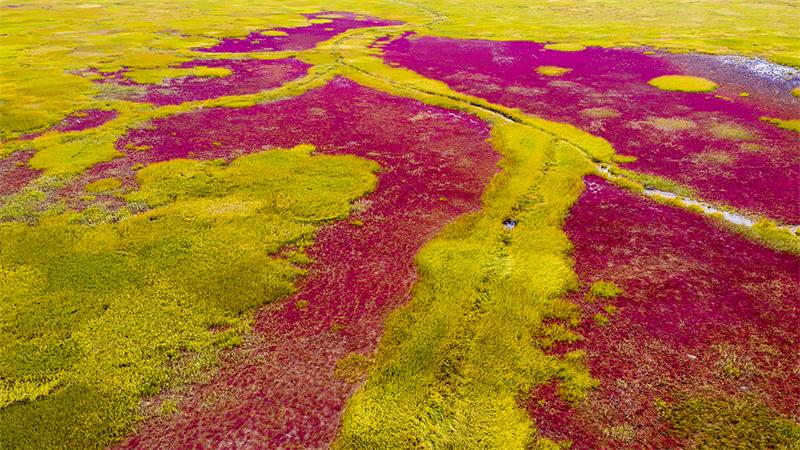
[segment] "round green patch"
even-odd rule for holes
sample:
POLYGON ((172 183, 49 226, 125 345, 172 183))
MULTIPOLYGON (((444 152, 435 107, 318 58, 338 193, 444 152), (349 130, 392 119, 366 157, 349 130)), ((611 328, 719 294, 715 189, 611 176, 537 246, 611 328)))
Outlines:
POLYGON ((677 75, 667 75, 653 78, 647 83, 662 90, 672 91, 693 92, 707 92, 712 91, 719 87, 718 84, 710 80, 700 77, 677 75))
POLYGON ((593 118, 610 118, 619 117, 621 114, 616 110, 612 108, 604 107, 595 107, 581 110, 580 113, 582 115, 593 118))
POLYGON ((575 43, 551 43, 544 46, 545 49, 552 50, 567 52, 573 52, 585 50, 585 46, 575 43))
POLYGON ((263 36, 270 37, 281 36, 285 36, 289 34, 284 31, 274 30, 266 30, 259 33, 263 36))
POLYGON ((112 191, 117 189, 121 187, 121 183, 118 179, 112 178, 104 178, 91 183, 90 183, 85 186, 85 191, 95 193, 112 191))
POLYGON ((541 66, 536 69, 539 74, 547 76, 555 77, 560 76, 571 71, 573 69, 556 66, 541 66))

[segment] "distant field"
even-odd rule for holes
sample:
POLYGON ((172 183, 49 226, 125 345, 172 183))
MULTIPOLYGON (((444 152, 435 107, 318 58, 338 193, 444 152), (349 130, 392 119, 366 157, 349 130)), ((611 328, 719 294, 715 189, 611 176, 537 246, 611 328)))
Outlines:
POLYGON ((794 2, 636 2, 509 1, 490 4, 462 1, 211 2, 183 1, 0 2, 0 374, 0 448, 577 448, 800 448, 800 126, 800 7, 794 2))

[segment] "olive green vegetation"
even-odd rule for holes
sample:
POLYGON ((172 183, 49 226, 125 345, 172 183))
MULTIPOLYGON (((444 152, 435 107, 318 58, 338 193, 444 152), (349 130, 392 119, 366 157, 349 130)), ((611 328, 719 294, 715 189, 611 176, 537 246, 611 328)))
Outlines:
POLYGON ((116 190, 121 187, 121 183, 118 179, 112 178, 104 178, 91 183, 87 184, 85 188, 86 191, 92 193, 102 193, 116 190))
POLYGON ((782 119, 766 117, 762 117, 761 120, 771 123, 780 128, 800 133, 800 119, 782 119))
POLYGON ((75 110, 93 107, 102 88, 73 72, 91 67, 106 71, 128 66, 136 70, 165 68, 200 55, 190 49, 210 45, 222 36, 242 36, 252 31, 285 26, 300 26, 309 22, 299 14, 327 10, 354 11, 407 22, 424 34, 492 39, 551 41, 556 49, 573 50, 582 45, 645 45, 669 50, 761 55, 776 62, 800 66, 800 44, 796 23, 797 9, 791 2, 733 0, 721 5, 718 1, 703 0, 650 2, 645 5, 624 0, 593 1, 591 8, 577 0, 555 0, 544 2, 512 0, 490 4, 464 0, 418 0, 411 2, 388 0, 337 0, 322 3, 317 0, 279 1, 243 0, 221 3, 208 0, 181 0, 169 2, 150 0, 123 2, 100 0, 89 3, 66 0, 32 0, 18 3, 19 8, 0 7, 5 46, 0 51, 0 59, 15 62, 0 67, 0 140, 48 127, 75 110))
POLYGON ((750 141, 755 140, 755 136, 751 131, 744 127, 735 123, 717 123, 712 125, 709 130, 716 138, 721 139, 737 141, 750 141))
POLYGON ((571 71, 572 69, 562 67, 554 66, 541 66, 536 69, 539 74, 547 76, 556 77, 560 76, 567 73, 571 71))
POLYGON ((652 117, 645 121, 645 123, 662 131, 674 132, 687 130, 697 128, 697 123, 689 119, 666 117, 652 117))
POLYGON ((526 448, 535 444, 546 445, 549 441, 539 438, 521 402, 533 387, 557 380, 561 396, 571 402, 580 401, 596 384, 583 364, 581 352, 571 352, 562 357, 548 354, 549 344, 581 338, 569 329, 581 321, 578 307, 563 300, 563 296, 577 285, 568 254, 571 244, 561 229, 566 214, 583 189, 582 176, 593 168, 584 155, 573 145, 523 125, 497 122, 493 127, 492 143, 503 154, 502 173, 496 176, 485 193, 482 211, 461 217, 421 250, 416 260, 420 277, 410 303, 391 314, 372 371, 363 388, 350 399, 335 446, 342 448, 446 447, 451 448, 526 448), (506 230, 501 223, 510 216, 518 220, 514 230, 506 230))
POLYGON ((544 46, 545 49, 558 51, 569 52, 575 52, 584 50, 586 46, 576 43, 549 43, 544 46))
POLYGON ((601 280, 595 282, 591 284, 589 291, 590 295, 595 298, 614 299, 623 293, 622 289, 613 282, 610 282, 601 280))
POLYGON ((126 78, 138 83, 153 84, 158 84, 163 82, 168 79, 174 79, 192 76, 193 77, 203 77, 210 78, 225 77, 233 73, 230 69, 223 67, 194 66, 189 68, 164 68, 142 69, 136 69, 129 71, 124 74, 126 78))
POLYGON ((800 448, 800 424, 778 415, 753 398, 743 397, 728 399, 720 399, 700 397, 692 397, 671 405, 662 402, 658 405, 664 419, 672 424, 672 433, 687 441, 689 446, 693 448, 790 449, 800 448))
POLYGON ((214 365, 216 350, 237 345, 248 326, 250 310, 293 292, 293 280, 303 273, 308 260, 303 251, 321 224, 347 216, 351 202, 375 188, 377 164, 350 156, 312 156, 310 145, 287 150, 273 150, 241 157, 227 165, 220 161, 174 160, 149 166, 137 173, 141 189, 125 195, 131 204, 147 210, 138 214, 94 208, 42 218, 35 227, 16 222, 0 223, 0 367, 0 448, 94 448, 122 435, 136 419, 140 397, 158 393, 165 386, 190 379, 214 365), (277 253, 289 245, 294 250, 277 253))
MULTIPOLYGON (((696 14, 686 17, 686 2, 662 2, 644 7, 608 0, 587 9, 575 0, 532 4, 518 0, 476 9, 473 2, 430 0, 410 4, 385 0, 317 2, 242 1, 226 3, 199 0, 82 3, 42 0, 0 10, 9 45, 0 49, 0 56, 16 62, 0 68, 0 141, 0 157, 19 150, 35 150, 30 165, 45 174, 18 193, 0 199, 0 259, 0 309, 0 447, 98 447, 124 433, 135 420, 140 398, 209 371, 218 349, 237 345, 247 328, 249 310, 291 292, 308 259, 302 251, 320 223, 346 216, 349 202, 373 188, 375 165, 354 158, 311 156, 307 147, 243 157, 230 164, 179 160, 153 165, 138 172, 139 190, 127 193, 113 181, 99 180, 86 191, 122 196, 128 209, 106 210, 101 202, 79 214, 49 195, 90 166, 122 155, 113 145, 126 130, 162 117, 206 107, 241 107, 298 95, 339 75, 375 89, 474 114, 493 124, 493 144, 504 156, 502 167, 484 196, 484 210, 459 219, 417 256, 421 277, 410 304, 393 315, 375 359, 354 353, 337 364, 337 376, 357 382, 371 366, 365 386, 348 405, 338 446, 398 445, 497 446, 506 448, 557 445, 538 436, 520 401, 535 386, 556 380, 562 398, 578 402, 594 385, 578 351, 559 357, 546 353, 552 343, 581 339, 572 329, 581 319, 577 307, 561 299, 576 284, 569 260, 569 243, 560 228, 569 208, 581 192, 581 178, 597 164, 623 161, 608 142, 569 125, 550 122, 456 92, 410 71, 386 66, 369 45, 378 37, 408 30, 445 36, 554 41, 553 50, 576 51, 581 45, 648 44, 662 48, 757 54, 787 62, 799 44, 791 39, 793 10, 781 4, 736 2, 723 16, 712 1, 691 2, 696 14), (239 36, 265 28, 308 24, 298 13, 325 10, 355 11, 409 22, 409 26, 347 32, 306 52, 246 55, 257 59, 295 56, 314 65, 306 76, 267 92, 159 107, 119 100, 130 88, 93 84, 73 71, 93 67, 106 71, 130 66, 133 79, 152 83, 189 73, 171 66, 195 58, 224 57, 190 50, 224 36, 239 36), (87 108, 116 109, 120 116, 96 129, 69 133, 49 132, 29 142, 12 140, 22 134, 45 129, 72 112, 87 108), (518 225, 507 232, 501 222, 512 216, 518 225), (625 24, 608 18, 628 14, 625 24), (299 250, 276 253, 293 243, 299 250)), ((196 70, 195 75, 224 76, 224 72, 196 70)), ((167 401, 160 411, 175 412, 175 404, 167 401)))
POLYGON ((622 114, 620 112, 612 108, 604 107, 594 107, 581 110, 579 114, 592 118, 611 118, 618 117, 622 114))
POLYGON ((363 378, 370 366, 371 362, 366 356, 358 353, 351 353, 336 362, 335 373, 336 377, 351 383, 357 382, 363 378))
POLYGON ((715 90, 718 86, 715 82, 701 77, 678 75, 667 75, 654 78, 647 83, 662 90, 672 91, 693 92, 707 92, 715 90))

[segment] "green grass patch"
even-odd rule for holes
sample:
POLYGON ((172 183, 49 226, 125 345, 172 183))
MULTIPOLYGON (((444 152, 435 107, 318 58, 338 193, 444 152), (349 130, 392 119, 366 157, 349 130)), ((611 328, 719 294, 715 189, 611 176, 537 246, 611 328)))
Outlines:
POLYGON ((545 45, 544 48, 549 50, 553 50, 565 52, 575 52, 584 50, 586 46, 576 43, 551 43, 545 45))
POLYGON ((610 282, 601 280, 595 282, 591 284, 589 291, 590 296, 596 298, 613 299, 617 297, 623 293, 623 290, 613 282, 610 282))
POLYGON ((336 448, 448 447, 453 448, 526 448, 537 443, 536 430, 520 402, 534 386, 558 379, 560 396, 571 402, 581 401, 596 384, 586 371, 582 353, 574 352, 561 357, 548 354, 544 342, 581 339, 571 328, 581 321, 578 307, 563 300, 564 294, 578 286, 567 253, 571 245, 561 229, 565 215, 584 187, 580 178, 593 167, 575 147, 519 124, 495 124, 492 143, 505 155, 500 172, 485 193, 483 210, 458 219, 421 250, 416 260, 420 276, 410 303, 391 314, 371 372, 363 388, 352 397, 345 412, 336 448), (506 217, 516 217, 517 225, 512 232, 505 231, 502 224, 506 217))
POLYGON ((612 108, 604 107, 595 107, 581 110, 580 114, 588 117, 601 119, 602 118, 610 118, 619 117, 621 114, 616 110, 612 108))
POLYGON ((800 119, 782 119, 766 117, 762 117, 761 120, 771 123, 780 128, 787 130, 794 131, 800 133, 800 119))
POLYGON ((145 84, 160 84, 169 79, 174 79, 188 77, 199 77, 212 78, 225 77, 231 75, 232 71, 228 68, 220 67, 197 66, 188 68, 164 68, 134 69, 125 73, 125 77, 135 82, 145 84))
POLYGON ((716 399, 700 397, 692 397, 673 405, 661 405, 662 417, 672 425, 672 432, 682 439, 687 440, 690 448, 730 448, 791 449, 800 447, 800 424, 787 418, 782 417, 755 400, 747 397, 727 399, 716 399))
POLYGON ((714 90, 719 87, 716 82, 700 77, 676 75, 666 75, 651 79, 648 84, 663 90, 671 91, 694 92, 709 92, 714 90))
POLYGON ((711 126, 709 130, 716 138, 721 139, 740 141, 750 141, 755 139, 755 135, 748 129, 740 125, 733 123, 719 123, 711 126))
POLYGON ((287 150, 272 150, 238 158, 231 163, 176 160, 147 166, 139 172, 140 189, 127 196, 153 208, 137 215, 95 207, 79 213, 70 211, 42 218, 36 226, 15 222, 0 223, 0 366, 0 448, 95 448, 123 435, 136 420, 139 400, 212 365, 217 350, 238 345, 248 325, 248 311, 294 292, 294 280, 304 272, 301 259, 275 255, 287 245, 306 248, 319 225, 348 215, 351 202, 375 188, 377 164, 350 156, 312 156, 310 145, 287 150))
POLYGON ((555 66, 540 66, 536 68, 537 73, 545 76, 556 77, 563 75, 571 71, 573 69, 555 66))
POLYGON ((85 189, 87 192, 98 193, 107 192, 119 189, 121 187, 121 183, 118 179, 114 178, 104 178, 88 184, 86 185, 85 189))

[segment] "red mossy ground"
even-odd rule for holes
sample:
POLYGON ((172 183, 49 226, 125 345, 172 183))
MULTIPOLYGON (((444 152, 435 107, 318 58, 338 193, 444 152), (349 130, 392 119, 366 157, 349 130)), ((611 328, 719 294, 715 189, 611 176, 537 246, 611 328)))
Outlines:
POLYGON ((243 38, 225 38, 218 44, 212 47, 199 49, 200 51, 215 52, 231 52, 236 53, 262 51, 294 51, 305 50, 313 48, 319 43, 327 40, 350 29, 399 25, 403 22, 388 20, 345 12, 320 12, 305 15, 309 20, 320 19, 327 19, 327 23, 314 23, 304 27, 284 28, 276 28, 268 31, 276 31, 284 34, 277 36, 266 36, 262 34, 263 30, 251 33, 243 38))
POLYGON ((791 96, 788 83, 743 74, 713 60, 665 54, 648 55, 639 49, 605 49, 592 47, 576 52, 547 51, 542 44, 527 42, 504 42, 411 36, 384 45, 387 62, 414 70, 425 76, 443 81, 456 90, 552 120, 570 123, 610 141, 621 154, 636 156, 638 160, 623 167, 663 176, 695 188, 704 199, 730 205, 795 224, 800 222, 800 141, 797 134, 759 120, 763 116, 791 118, 800 114, 800 99, 791 96), (651 78, 672 73, 714 77, 721 87, 713 93, 664 92, 647 84, 651 78), (739 126, 749 131, 753 139, 720 138, 710 131, 719 124, 739 126), (661 129, 649 122, 654 118, 686 119, 695 122, 694 128, 682 130, 661 129), (541 75, 535 69, 540 66, 557 66, 572 69, 567 73, 556 77, 541 75), (590 108, 611 108, 620 114, 616 117, 591 116, 590 108), (738 97, 743 90, 751 93, 750 97, 738 97))
POLYGON ((141 93, 132 94, 124 98, 127 100, 150 103, 159 105, 178 104, 189 101, 205 100, 224 96, 252 94, 277 87, 287 82, 305 76, 310 65, 293 58, 272 60, 244 59, 197 60, 189 61, 173 67, 182 69, 200 66, 230 69, 232 74, 222 77, 206 77, 190 76, 166 80, 159 84, 141 84, 125 77, 126 69, 113 72, 99 72, 93 69, 87 72, 102 75, 95 82, 102 83, 114 83, 124 86, 141 88, 141 93))
POLYGON ((800 337, 800 296, 796 290, 800 279, 800 258, 771 251, 714 225, 700 215, 656 203, 621 190, 596 177, 587 177, 587 190, 572 210, 564 228, 574 245, 575 268, 585 286, 599 280, 612 281, 624 290, 624 294, 613 300, 599 299, 591 300, 584 296, 585 290, 572 298, 584 308, 585 320, 577 331, 585 338, 574 345, 554 349, 558 352, 581 348, 586 350, 590 373, 602 382, 585 403, 571 407, 561 402, 550 385, 533 393, 529 408, 541 433, 554 439, 572 439, 575 448, 665 448, 680 445, 661 417, 654 403, 659 398, 669 403, 688 396, 724 398, 747 395, 782 415, 796 420, 800 415, 800 356, 796 350, 800 337), (603 327, 591 318, 596 313, 603 313, 611 320, 603 327), (603 308, 610 303, 618 308, 617 314, 607 314, 603 308), (627 436, 628 443, 612 436, 627 436))
POLYGON ((341 78, 296 98, 242 109, 213 109, 157 120, 151 128, 134 130, 118 142, 122 150, 129 143, 152 146, 150 150, 129 152, 127 156, 95 168, 95 174, 130 176, 130 165, 184 157, 231 159, 240 154, 276 147, 289 147, 303 143, 314 144, 323 154, 352 154, 377 161, 381 166, 377 190, 358 203, 362 209, 346 220, 324 228, 308 252, 315 260, 295 296, 261 310, 256 317, 254 334, 242 347, 224 355, 220 371, 209 384, 194 388, 180 405, 181 414, 148 422, 122 447, 133 448, 255 447, 272 449, 278 446, 321 447, 332 442, 344 404, 356 386, 334 376, 335 362, 354 351, 369 356, 378 342, 386 314, 407 300, 416 278, 412 257, 443 225, 463 213, 480 207, 480 196, 495 171, 498 157, 488 142, 489 126, 469 116, 373 91, 341 78), (299 299, 309 303, 303 310, 294 306, 299 299))
POLYGON ((77 131, 82 131, 97 127, 117 117, 120 114, 114 110, 92 109, 87 109, 74 112, 66 117, 59 123, 45 131, 24 135, 19 138, 21 140, 30 140, 40 136, 48 131, 70 132, 77 131))
POLYGON ((62 132, 81 131, 97 127, 117 117, 119 112, 112 110, 90 109, 76 112, 68 116, 60 123, 52 129, 62 132))
POLYGON ((30 181, 39 176, 42 171, 34 170, 28 167, 27 162, 34 153, 31 151, 21 151, 12 154, 4 158, 0 158, 0 195, 5 195, 14 193, 24 186, 30 181))

